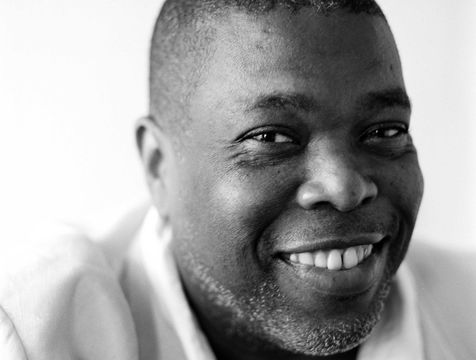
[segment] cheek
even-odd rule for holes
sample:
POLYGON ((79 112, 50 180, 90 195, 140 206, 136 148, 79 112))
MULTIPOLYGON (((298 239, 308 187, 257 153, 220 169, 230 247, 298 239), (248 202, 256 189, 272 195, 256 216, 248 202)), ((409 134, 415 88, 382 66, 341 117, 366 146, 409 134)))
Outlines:
POLYGON ((393 205, 398 208, 408 222, 413 226, 416 219, 422 198, 424 185, 423 178, 416 156, 409 161, 392 164, 388 171, 382 172, 383 176, 380 180, 383 195, 389 198, 393 205))
POLYGON ((280 189, 279 185, 269 181, 270 177, 265 179, 246 177, 233 177, 224 179, 216 184, 211 191, 208 206, 213 214, 208 221, 207 230, 212 232, 211 236, 218 242, 217 246, 223 246, 227 252, 234 252, 236 256, 251 252, 265 228, 277 218, 286 202, 286 194, 280 189))
POLYGON ((299 181, 292 173, 276 168, 249 173, 245 175, 239 174, 225 178, 217 183, 212 192, 210 204, 219 211, 217 215, 221 222, 230 224, 235 233, 244 232, 243 236, 257 241, 261 234, 272 222, 277 221, 285 209, 289 207, 293 200, 299 181))
POLYGON ((213 206, 218 210, 221 221, 235 223, 242 228, 253 227, 258 224, 260 219, 265 223, 268 217, 273 217, 272 207, 277 207, 279 203, 280 194, 271 190, 272 186, 266 182, 260 182, 255 179, 245 178, 247 179, 232 178, 218 183, 214 189, 210 201, 213 206))
POLYGON ((173 227, 179 231, 177 239, 181 246, 180 252, 182 256, 188 254, 205 266, 215 279, 222 283, 231 284, 236 288, 249 286, 248 282, 260 282, 263 274, 256 250, 262 234, 267 227, 278 219, 281 213, 288 203, 290 196, 289 176, 283 176, 278 172, 271 174, 231 174, 209 178, 201 178, 188 185, 189 191, 181 191, 195 197, 192 207, 190 201, 183 201, 176 216, 181 218, 173 227))

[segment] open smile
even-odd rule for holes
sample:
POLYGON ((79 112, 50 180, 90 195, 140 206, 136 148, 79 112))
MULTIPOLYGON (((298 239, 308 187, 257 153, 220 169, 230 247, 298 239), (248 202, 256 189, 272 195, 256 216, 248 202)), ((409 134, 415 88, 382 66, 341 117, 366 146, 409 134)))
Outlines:
POLYGON ((283 271, 297 284, 304 281, 306 289, 329 295, 344 296, 352 296, 362 294, 368 290, 381 278, 384 273, 389 241, 383 236, 376 241, 370 243, 345 247, 341 246, 322 248, 318 250, 281 253, 280 258, 284 264, 283 271))
POLYGON ((373 250, 373 244, 369 244, 367 245, 355 246, 344 249, 320 250, 313 252, 306 252, 286 254, 285 255, 291 263, 318 267, 318 268, 327 269, 332 271, 347 270, 351 269, 357 266, 370 256, 373 250))

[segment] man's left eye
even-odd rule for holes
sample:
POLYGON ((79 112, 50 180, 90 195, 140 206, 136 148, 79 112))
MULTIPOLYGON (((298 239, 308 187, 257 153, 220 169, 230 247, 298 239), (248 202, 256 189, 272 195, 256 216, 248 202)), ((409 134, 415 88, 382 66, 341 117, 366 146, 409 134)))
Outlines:
POLYGON ((401 124, 397 125, 392 125, 380 126, 376 128, 372 129, 365 134, 364 135, 364 140, 371 141, 378 141, 388 139, 394 139, 408 134, 408 126, 401 124))
POLYGON ((274 132, 270 131, 269 132, 265 132, 252 136, 251 139, 261 142, 270 143, 290 143, 294 142, 292 138, 288 136, 278 132, 274 132))

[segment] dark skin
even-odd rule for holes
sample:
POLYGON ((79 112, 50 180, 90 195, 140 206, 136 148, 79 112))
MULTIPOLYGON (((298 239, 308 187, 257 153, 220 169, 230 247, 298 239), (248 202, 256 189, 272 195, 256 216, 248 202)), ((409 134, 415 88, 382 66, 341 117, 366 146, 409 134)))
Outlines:
POLYGON ((138 127, 142 155, 154 204, 174 232, 173 250, 187 295, 218 359, 356 359, 357 347, 377 320, 385 294, 385 287, 403 258, 412 232, 423 190, 423 183, 415 149, 409 134, 410 106, 405 90, 398 53, 391 32, 383 19, 365 14, 352 14, 339 10, 326 17, 304 9, 294 14, 278 9, 264 15, 252 16, 232 11, 212 24, 217 30, 207 63, 196 88, 192 92, 187 110, 190 121, 186 134, 172 134, 151 120, 141 120, 138 127), (383 239, 367 265, 348 271, 329 271, 290 263, 285 257, 300 247, 324 248, 337 239, 342 248, 367 234, 378 234, 383 239))

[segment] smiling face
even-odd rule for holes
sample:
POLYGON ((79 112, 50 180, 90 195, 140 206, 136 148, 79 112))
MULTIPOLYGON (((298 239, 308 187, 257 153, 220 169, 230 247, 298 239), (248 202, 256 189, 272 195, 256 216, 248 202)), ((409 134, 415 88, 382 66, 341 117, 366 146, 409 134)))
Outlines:
MULTIPOLYGON (((170 203, 166 211, 174 233, 173 249, 189 299, 217 353, 225 352, 227 343, 239 353, 253 352, 292 353, 323 355, 347 351, 363 341, 377 320, 387 293, 389 280, 403 259, 412 232, 422 193, 422 179, 415 150, 409 133, 410 107, 405 91, 397 49, 387 24, 381 17, 337 11, 326 17, 304 9, 294 13, 278 9, 264 15, 252 16, 232 11, 215 22, 216 31, 212 54, 189 100, 187 131, 179 135, 174 154, 163 160, 169 162, 164 177, 164 188, 170 203)), ((157 204, 163 194, 153 193, 157 204)))

